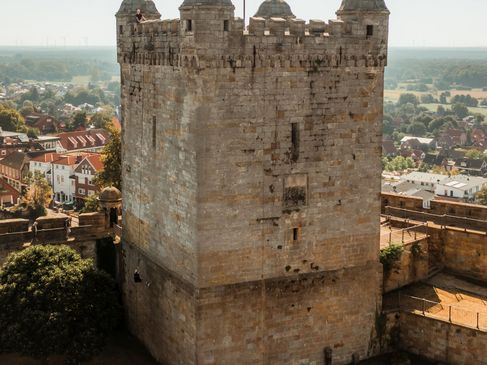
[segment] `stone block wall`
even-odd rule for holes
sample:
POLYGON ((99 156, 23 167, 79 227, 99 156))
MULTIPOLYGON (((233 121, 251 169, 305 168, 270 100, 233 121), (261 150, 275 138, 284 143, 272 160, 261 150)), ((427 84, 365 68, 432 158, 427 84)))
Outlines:
POLYGON ((124 215, 125 295, 130 327, 156 357, 169 364, 322 364, 324 347, 333 347, 337 364, 350 363, 353 353, 367 357, 377 311, 381 309, 379 250, 380 183, 384 68, 387 61, 387 16, 383 13, 340 19, 329 23, 252 19, 247 33, 240 19, 233 18, 233 10, 202 6, 181 8, 181 21, 159 21, 133 26, 134 32, 118 32, 118 56, 122 74, 124 215), (365 23, 374 24, 375 33, 367 37, 365 23), (143 283, 134 283, 134 273, 140 273, 143 283), (325 280, 339 272, 337 279, 325 280), (313 320, 320 324, 312 329, 313 320))
POLYGON ((27 231, 29 228, 29 220, 27 219, 7 219, 3 220, 0 220, 0 234, 19 232, 27 231))
POLYGON ((416 282, 426 279, 429 274, 429 248, 428 239, 426 238, 415 242, 409 243, 404 245, 404 251, 402 252, 401 259, 396 264, 393 269, 388 272, 384 272, 384 284, 383 289, 385 293, 395 290, 416 282))
POLYGON ((464 327, 438 320, 409 313, 400 313, 400 347, 404 350, 427 358, 442 363, 453 365, 483 365, 487 364, 487 357, 485 353, 487 346, 487 332, 483 332, 472 328, 464 327))

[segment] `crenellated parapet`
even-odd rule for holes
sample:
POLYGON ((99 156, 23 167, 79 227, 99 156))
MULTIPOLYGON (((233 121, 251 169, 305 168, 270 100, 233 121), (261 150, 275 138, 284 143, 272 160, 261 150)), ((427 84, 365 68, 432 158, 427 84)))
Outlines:
POLYGON ((139 24, 133 24, 129 32, 119 34, 118 53, 120 63, 178 67, 202 69, 206 68, 287 67, 299 67, 315 69, 322 67, 384 67, 387 62, 387 24, 369 24, 365 26, 361 21, 350 19, 345 20, 339 19, 327 21, 315 20, 306 21, 293 18, 269 18, 251 17, 247 28, 241 18, 233 18, 222 24, 221 31, 211 35, 206 34, 199 37, 197 24, 192 24, 189 30, 187 22, 179 19, 169 20, 155 20, 139 24))

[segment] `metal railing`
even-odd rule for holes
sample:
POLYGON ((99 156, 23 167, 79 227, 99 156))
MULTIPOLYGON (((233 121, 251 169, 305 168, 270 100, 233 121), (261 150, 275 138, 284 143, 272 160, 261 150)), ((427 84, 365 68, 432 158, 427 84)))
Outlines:
POLYGON ((419 241, 428 237, 428 223, 424 223, 418 225, 402 229, 396 230, 392 230, 392 227, 389 233, 381 234, 381 246, 385 243, 389 245, 402 245, 419 241))
POLYGON ((391 216, 419 221, 431 221, 439 225, 446 226, 460 227, 465 229, 472 229, 486 231, 487 221, 483 220, 466 217, 457 216, 446 214, 441 215, 437 214, 389 206, 385 206, 385 215, 391 216))
POLYGON ((426 299, 403 294, 399 291, 395 300, 395 304, 390 302, 386 303, 386 310, 398 310, 444 321, 454 324, 474 328, 483 332, 487 332, 487 303, 480 304, 486 306, 485 312, 481 312, 467 309, 458 305, 444 304, 426 299))

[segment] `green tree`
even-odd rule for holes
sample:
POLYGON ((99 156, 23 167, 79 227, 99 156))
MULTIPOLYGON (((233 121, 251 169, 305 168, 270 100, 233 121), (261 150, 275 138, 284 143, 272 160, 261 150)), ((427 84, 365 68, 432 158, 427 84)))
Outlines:
POLYGON ((483 205, 487 205, 487 185, 485 185, 476 195, 476 202, 479 204, 483 205))
POLYGON ((53 193, 51 188, 48 182, 45 178, 40 172, 36 171, 35 174, 28 177, 29 188, 24 198, 24 203, 30 211, 31 215, 34 219, 47 214, 46 208, 50 205, 53 197, 53 193))
POLYGON ((419 104, 419 102, 418 97, 414 94, 408 93, 404 93, 406 94, 401 94, 397 103, 399 106, 404 105, 409 103, 414 105, 415 106, 419 104))
POLYGON ((99 113, 94 114, 90 120, 90 123, 96 128, 100 128, 108 130, 109 129, 111 125, 112 117, 108 114, 103 112, 99 112, 99 113))
POLYGON ((67 363, 75 363, 88 360, 103 347, 106 337, 117 325, 120 319, 121 307, 118 300, 116 285, 109 275, 96 269, 92 260, 82 259, 79 254, 67 246, 48 246, 35 245, 17 253, 11 254, 0 269, 0 329, 0 352, 16 352, 42 359, 53 354, 66 355, 67 363))
POLYGON ((478 150, 472 149, 465 153, 465 157, 469 159, 473 159, 478 160, 483 158, 484 156, 484 154, 478 150))
POLYGON ((73 131, 78 129, 79 128, 86 128, 88 122, 86 112, 77 112, 73 117, 72 121, 69 126, 69 129, 73 131))
POLYGON ((83 213, 87 213, 98 212, 99 208, 98 195, 91 195, 85 199, 84 205, 80 212, 83 213))
POLYGON ((22 116, 14 109, 7 107, 0 103, 0 126, 3 130, 8 131, 14 132, 26 125, 22 116))
POLYGON ((104 164, 104 169, 98 173, 95 179, 95 183, 100 187, 113 186, 120 190, 122 189, 121 182, 121 136, 119 131, 114 128, 110 128, 111 139, 105 146, 102 152, 102 160, 104 164))
POLYGON ((463 104, 460 103, 452 105, 452 110, 454 114, 460 118, 464 118, 469 115, 469 109, 463 104))
POLYGON ((413 122, 408 129, 408 133, 409 133, 417 137, 420 137, 425 136, 427 130, 424 124, 420 122, 413 122))

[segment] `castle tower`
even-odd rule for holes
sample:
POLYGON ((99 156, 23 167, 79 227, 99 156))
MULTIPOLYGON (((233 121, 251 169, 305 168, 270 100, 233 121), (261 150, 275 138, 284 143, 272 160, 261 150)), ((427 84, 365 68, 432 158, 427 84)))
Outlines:
MULTIPOLYGON (((252 18, 246 30, 242 19, 235 17, 231 0, 185 0, 180 8, 181 20, 160 20, 136 25, 130 12, 135 11, 132 5, 117 15, 118 24, 134 30, 118 32, 118 59, 121 65, 123 119, 123 209, 124 299, 130 329, 163 365, 239 365, 324 364, 325 356, 339 365, 369 356, 374 346, 375 315, 381 308, 382 269, 378 260, 379 242, 380 187, 384 68, 387 60, 387 9, 361 6, 368 1, 344 1, 336 20, 308 22, 291 17, 292 10, 252 18)), ((155 20, 159 12, 145 1, 155 20)))

